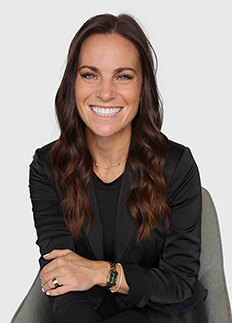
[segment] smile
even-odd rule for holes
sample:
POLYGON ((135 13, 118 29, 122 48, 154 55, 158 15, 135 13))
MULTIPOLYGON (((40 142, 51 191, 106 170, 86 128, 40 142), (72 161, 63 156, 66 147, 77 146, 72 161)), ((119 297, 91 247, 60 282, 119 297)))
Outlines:
POLYGON ((112 116, 118 113, 118 112, 122 109, 118 107, 116 108, 117 107, 111 108, 104 108, 91 106, 92 111, 96 114, 100 116, 105 116, 103 117, 112 116))

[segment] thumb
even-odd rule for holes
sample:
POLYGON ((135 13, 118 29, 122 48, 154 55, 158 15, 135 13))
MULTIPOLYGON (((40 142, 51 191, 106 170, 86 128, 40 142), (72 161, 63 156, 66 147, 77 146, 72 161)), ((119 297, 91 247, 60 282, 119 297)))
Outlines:
POLYGON ((49 260, 54 259, 59 257, 64 256, 67 254, 72 252, 71 250, 67 249, 62 250, 54 249, 54 250, 47 254, 43 255, 43 258, 47 260, 49 260))

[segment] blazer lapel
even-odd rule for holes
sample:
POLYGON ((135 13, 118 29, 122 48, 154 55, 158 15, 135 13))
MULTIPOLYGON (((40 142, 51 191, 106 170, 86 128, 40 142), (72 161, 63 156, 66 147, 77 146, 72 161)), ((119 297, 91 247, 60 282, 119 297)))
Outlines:
POLYGON ((88 229, 87 231, 88 226, 88 222, 86 220, 83 227, 86 235, 87 237, 92 250, 98 260, 102 260, 104 259, 103 238, 102 226, 98 208, 97 200, 96 199, 93 181, 93 179, 91 179, 89 185, 89 192, 88 190, 90 203, 94 214, 94 218, 93 223, 88 232, 88 229))
MULTIPOLYGON (((122 181, 120 190, 118 203, 116 217, 114 236, 114 257, 113 261, 117 262, 121 261, 124 254, 129 243, 135 232, 136 224, 128 208, 127 203, 127 199, 130 187, 130 184, 132 179, 132 175, 130 171, 126 165, 125 171, 122 177, 122 181)), ((89 198, 90 202, 94 215, 94 220, 92 225, 89 231, 87 230, 88 222, 86 221, 83 227, 91 248, 95 255, 98 260, 104 260, 103 237, 102 226, 97 203, 94 187, 93 179, 91 179, 89 185, 89 198)))
POLYGON ((128 195, 130 188, 130 184, 132 181, 132 174, 127 165, 126 167, 122 179, 121 187, 119 197, 117 212, 116 219, 114 237, 114 262, 120 262, 124 254, 129 243, 135 232, 136 228, 136 224, 128 208, 127 201, 128 195))

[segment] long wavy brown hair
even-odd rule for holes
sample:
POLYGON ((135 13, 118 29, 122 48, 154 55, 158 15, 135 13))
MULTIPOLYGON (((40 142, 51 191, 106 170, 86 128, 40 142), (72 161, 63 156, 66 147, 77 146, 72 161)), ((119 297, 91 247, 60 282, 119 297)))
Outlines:
POLYGON ((128 206, 137 226, 136 238, 138 242, 147 237, 160 221, 164 219, 167 228, 170 222, 170 210, 165 183, 163 176, 163 170, 168 151, 168 140, 161 132, 163 113, 163 108, 156 82, 157 58, 153 48, 142 29, 133 17, 123 14, 116 16, 109 14, 95 16, 86 21, 73 38, 69 49, 65 71, 55 99, 56 112, 60 127, 61 133, 59 138, 53 146, 51 154, 51 162, 54 173, 57 179, 63 186, 66 193, 62 204, 63 216, 67 226, 75 240, 80 236, 82 227, 87 220, 89 229, 93 221, 93 214, 88 197, 88 185, 93 173, 93 160, 87 146, 85 135, 85 126, 78 113, 75 100, 75 82, 78 64, 78 59, 82 43, 89 36, 98 33, 102 34, 117 33, 132 42, 136 47, 140 55, 143 77, 143 82, 138 112, 132 123, 133 139, 131 143, 128 155, 128 164, 133 174, 133 179, 128 197, 128 206))

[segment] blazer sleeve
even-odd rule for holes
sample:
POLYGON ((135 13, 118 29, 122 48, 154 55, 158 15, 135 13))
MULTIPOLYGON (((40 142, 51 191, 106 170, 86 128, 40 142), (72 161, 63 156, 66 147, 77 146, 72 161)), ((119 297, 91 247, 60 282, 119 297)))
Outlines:
POLYGON ((167 185, 168 191, 168 196, 171 202, 171 221, 170 226, 167 231, 162 252, 160 256, 159 264, 157 268, 145 268, 141 266, 127 264, 123 265, 127 282, 130 287, 129 293, 127 297, 127 303, 136 305, 140 307, 147 305, 171 304, 180 303, 190 297, 193 293, 193 287, 197 279, 199 268, 199 263, 201 236, 201 213, 202 209, 201 188, 199 174, 196 164, 189 149, 184 147, 175 164, 168 177, 168 181, 167 185))
MULTIPOLYGON (((29 186, 35 225, 38 238, 36 242, 40 249, 41 257, 39 259, 41 270, 48 262, 42 256, 50 252, 54 249, 69 249, 75 252, 75 244, 71 234, 65 224, 60 208, 60 204, 63 199, 63 193, 59 186, 58 186, 53 174, 50 163, 50 157, 51 144, 50 144, 36 151, 30 166, 29 186)), ((53 315, 57 318, 65 312, 74 313, 79 305, 88 306, 88 298, 86 292, 70 292, 63 295, 49 298, 53 304, 53 315)))
POLYGON ((41 269, 48 263, 42 256, 50 252, 54 249, 69 249, 74 251, 74 242, 71 235, 64 222, 60 209, 61 198, 58 193, 55 180, 53 175, 49 161, 49 157, 50 151, 49 146, 46 146, 36 151, 30 166, 29 187, 35 226, 36 228, 38 238, 36 242, 40 249, 41 257, 39 261, 41 269))

